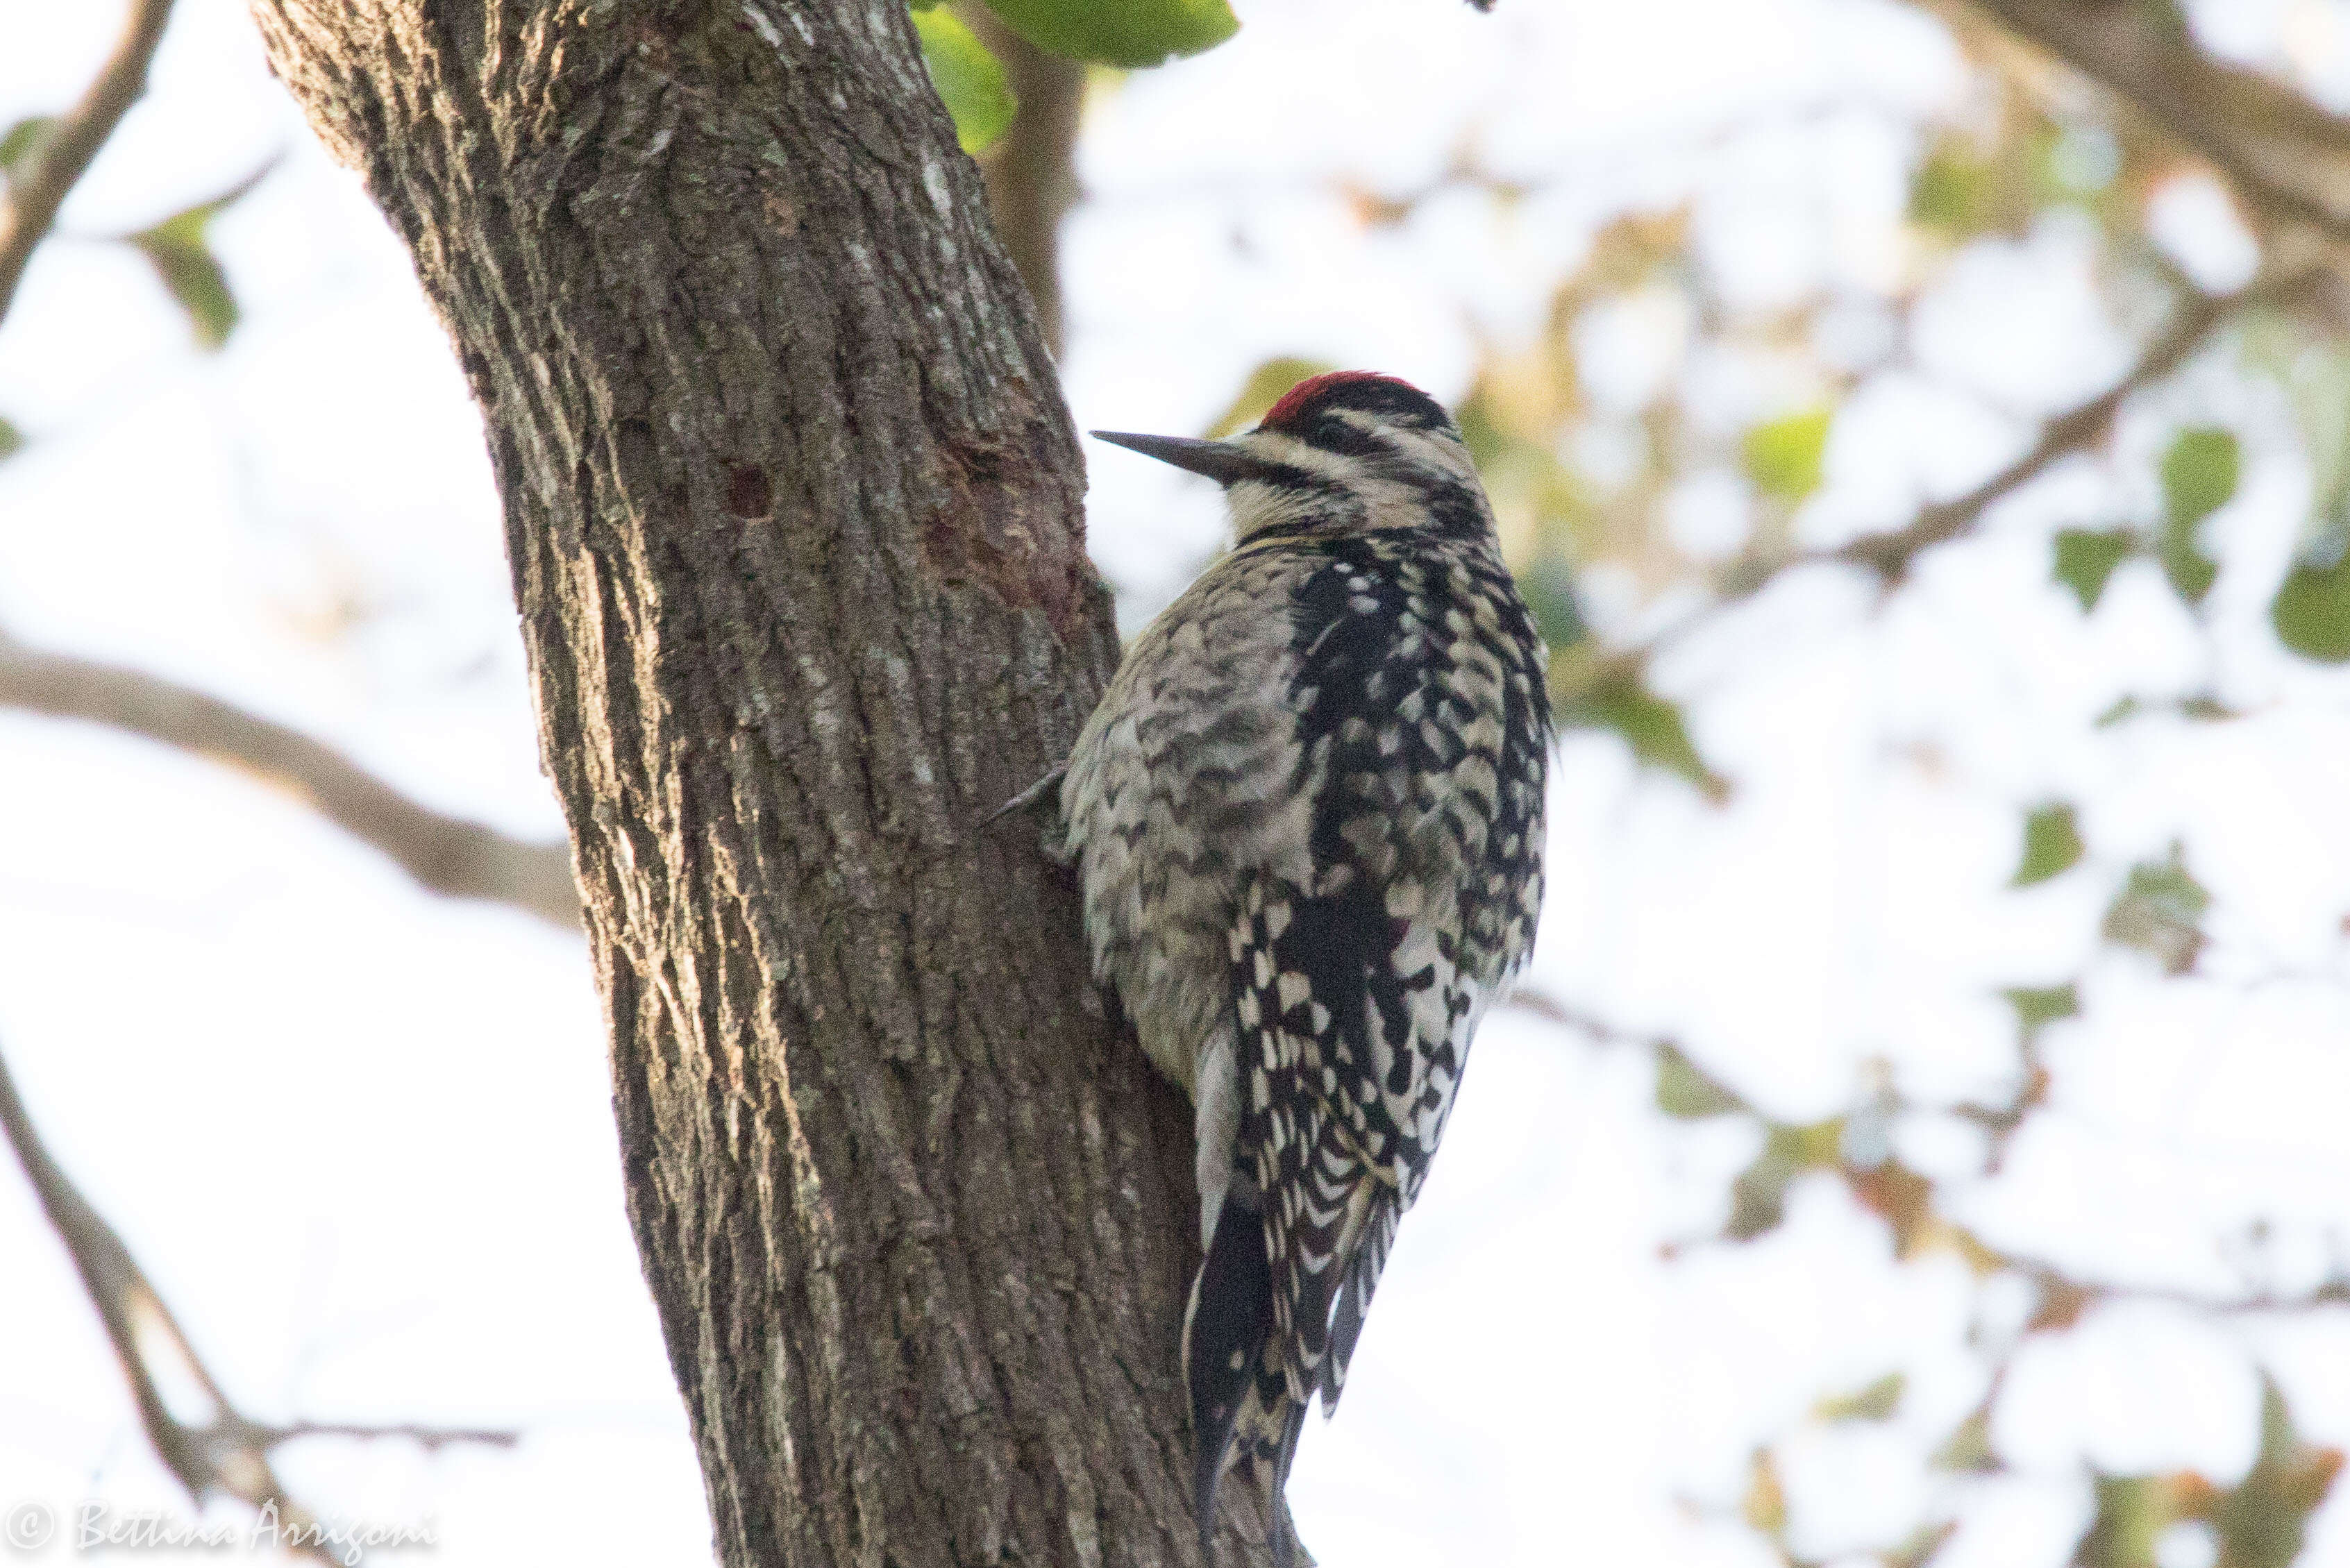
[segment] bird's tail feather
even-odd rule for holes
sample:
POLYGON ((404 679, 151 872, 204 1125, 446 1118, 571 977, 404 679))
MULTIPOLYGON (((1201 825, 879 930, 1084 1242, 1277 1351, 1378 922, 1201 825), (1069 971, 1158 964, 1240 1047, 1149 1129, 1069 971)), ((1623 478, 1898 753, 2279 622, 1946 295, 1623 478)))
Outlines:
POLYGON ((1187 1311, 1183 1351, 1195 1421, 1195 1498, 1203 1559, 1210 1557, 1220 1483, 1236 1459, 1245 1462, 1262 1486, 1274 1556, 1278 1568, 1289 1568, 1297 1549, 1284 1499, 1306 1410, 1317 1385, 1326 1413, 1334 1409, 1372 1294, 1392 1243, 1400 1210, 1390 1189, 1364 1181, 1340 1231, 1340 1284, 1328 1325, 1328 1341, 1318 1367, 1292 1366, 1295 1345, 1285 1345, 1280 1331, 1263 1207, 1253 1183, 1239 1180, 1224 1205, 1187 1311), (1297 1389, 1300 1370, 1306 1372, 1303 1398, 1297 1389))
POLYGON ((1327 1350, 1321 1367, 1320 1394, 1325 1417, 1333 1415, 1375 1291, 1395 1238, 1403 1206, 1392 1189, 1366 1181, 1368 1207, 1346 1263, 1346 1274, 1334 1309, 1327 1350))
POLYGON ((1274 1328, 1272 1280, 1260 1200, 1253 1187, 1236 1180, 1222 1205, 1207 1255, 1194 1283, 1184 1326, 1183 1356, 1193 1415, 1195 1439, 1195 1500, 1203 1560, 1210 1555, 1219 1484, 1236 1440, 1246 1438, 1253 1448, 1266 1417, 1259 1392, 1266 1348, 1274 1328))

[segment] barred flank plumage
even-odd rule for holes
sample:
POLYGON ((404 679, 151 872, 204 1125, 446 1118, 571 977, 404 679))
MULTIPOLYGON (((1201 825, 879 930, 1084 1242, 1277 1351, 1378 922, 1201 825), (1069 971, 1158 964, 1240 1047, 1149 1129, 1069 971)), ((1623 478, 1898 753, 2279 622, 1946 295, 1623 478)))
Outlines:
POLYGON ((1138 639, 1074 751, 1061 794, 1097 970, 1116 990, 1153 1061, 1194 1094, 1204 1262, 1185 1326, 1202 1544, 1211 1532, 1217 1483, 1233 1454, 1248 1456, 1267 1479, 1274 1518, 1309 1398, 1334 1408, 1385 1259, 1439 1145, 1479 1019, 1530 949, 1542 890, 1543 799, 1550 725, 1540 639, 1500 557, 1490 512, 1457 431, 1439 405, 1399 381, 1351 372, 1301 384, 1253 431, 1228 442, 1113 438, 1225 483, 1238 544, 1138 639))

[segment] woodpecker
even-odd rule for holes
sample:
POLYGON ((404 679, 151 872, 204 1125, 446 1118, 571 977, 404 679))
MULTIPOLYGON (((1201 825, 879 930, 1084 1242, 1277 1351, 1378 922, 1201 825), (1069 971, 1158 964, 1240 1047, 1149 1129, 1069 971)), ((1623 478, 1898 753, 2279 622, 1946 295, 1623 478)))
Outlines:
POLYGON ((1479 1020, 1528 956, 1541 904, 1545 770, 1551 729, 1543 642, 1502 558, 1492 513, 1458 426, 1435 400, 1396 378, 1354 370, 1310 378, 1287 392, 1253 431, 1222 441, 1096 431, 1095 436, 1218 482, 1230 507, 1235 545, 1137 638, 1073 750, 1061 787, 1066 854, 1077 865, 1094 971, 1115 991, 1151 1061, 1194 1098, 1202 1252, 1181 1345, 1194 1424, 1195 1499, 1204 1559, 1227 1464, 1245 1457, 1264 1485, 1277 1562, 1295 1550, 1281 1499, 1309 1399, 1333 1411, 1399 1219, 1416 1199, 1441 1137, 1479 1020))

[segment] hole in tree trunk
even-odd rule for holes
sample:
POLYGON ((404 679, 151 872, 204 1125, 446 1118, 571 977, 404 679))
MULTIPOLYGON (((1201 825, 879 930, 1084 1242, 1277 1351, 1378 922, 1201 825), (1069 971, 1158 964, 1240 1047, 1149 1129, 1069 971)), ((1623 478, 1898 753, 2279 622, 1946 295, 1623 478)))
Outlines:
POLYGON ((726 506, 732 515, 743 521, 763 521, 773 515, 772 484, 768 473, 762 466, 729 464, 726 472, 726 506))

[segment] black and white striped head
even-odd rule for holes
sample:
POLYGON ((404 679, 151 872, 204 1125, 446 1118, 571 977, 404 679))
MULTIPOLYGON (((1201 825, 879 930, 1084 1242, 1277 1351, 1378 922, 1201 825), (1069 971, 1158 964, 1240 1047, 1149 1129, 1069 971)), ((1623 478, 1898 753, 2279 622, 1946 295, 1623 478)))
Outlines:
POLYGON ((1218 481, 1226 490, 1239 542, 1266 535, 1336 536, 1407 528, 1452 534, 1490 530, 1492 523, 1470 455, 1453 419, 1432 398, 1399 379, 1369 371, 1336 371, 1302 380, 1273 406, 1258 427, 1226 440, 1208 440, 1095 431, 1093 436, 1218 481))

